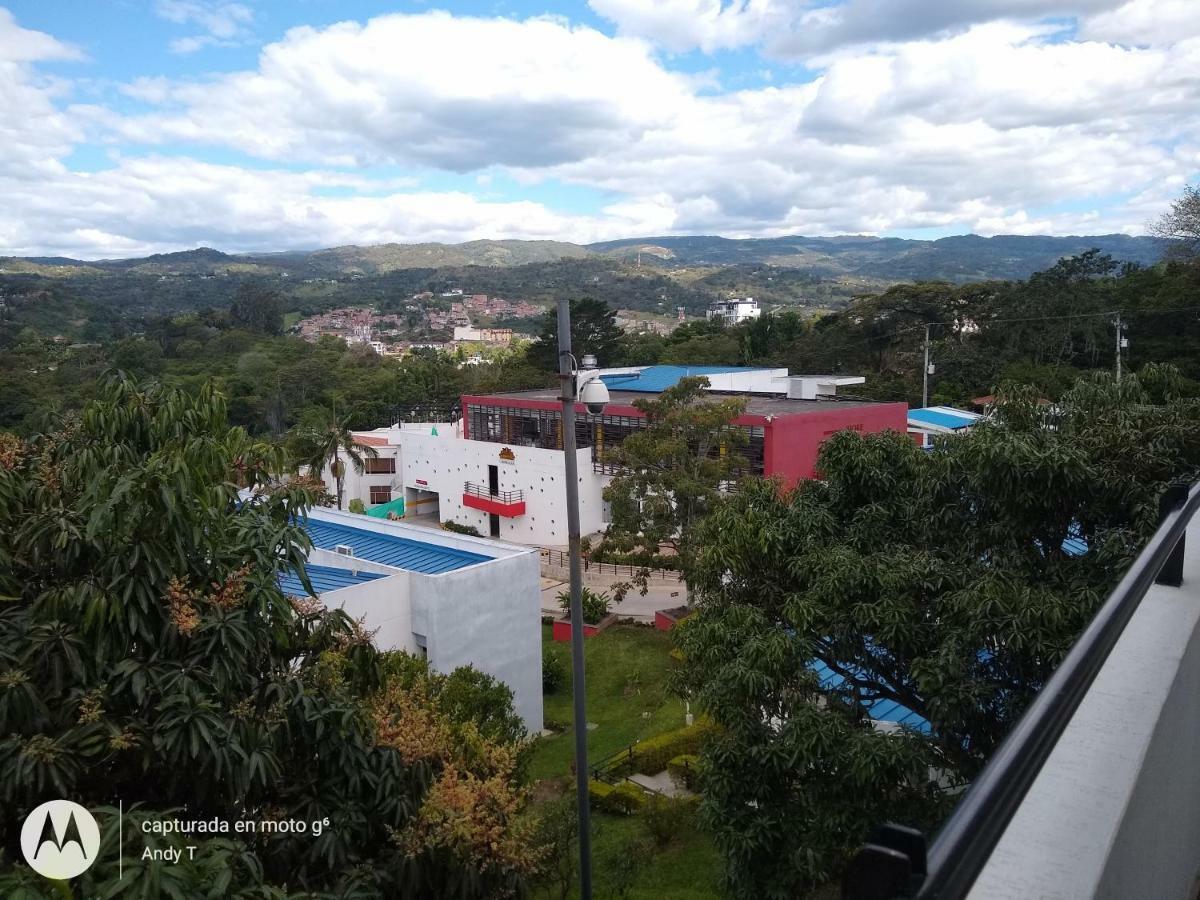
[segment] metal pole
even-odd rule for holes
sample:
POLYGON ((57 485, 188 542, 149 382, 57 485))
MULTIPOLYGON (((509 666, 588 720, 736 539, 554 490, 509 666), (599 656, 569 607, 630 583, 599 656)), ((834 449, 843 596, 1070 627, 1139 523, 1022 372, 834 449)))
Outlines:
POLYGON ((1117 311, 1115 320, 1116 342, 1115 346, 1116 352, 1116 380, 1120 383, 1122 376, 1122 335, 1121 314, 1117 311))
POLYGON ((591 900, 590 815, 588 786, 586 701, 584 657, 584 629, 582 607, 582 585, 576 435, 575 430, 575 384, 571 343, 569 301, 558 299, 559 378, 561 387, 563 448, 565 456, 566 499, 569 549, 575 750, 579 835, 580 869, 580 900, 591 900))
POLYGON ((930 355, 930 324, 925 324, 924 349, 923 382, 922 408, 928 407, 929 403, 929 377, 930 355))

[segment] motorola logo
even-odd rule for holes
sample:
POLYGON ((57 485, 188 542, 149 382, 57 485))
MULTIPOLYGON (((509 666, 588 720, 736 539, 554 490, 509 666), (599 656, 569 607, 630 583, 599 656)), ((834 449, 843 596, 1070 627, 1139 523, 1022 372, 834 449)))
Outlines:
POLYGON ((86 871, 94 862, 100 846, 99 828, 92 814, 81 805, 65 800, 52 800, 39 805, 26 818, 21 831, 21 848, 26 861, 30 867, 46 878, 64 880, 72 878, 86 871))

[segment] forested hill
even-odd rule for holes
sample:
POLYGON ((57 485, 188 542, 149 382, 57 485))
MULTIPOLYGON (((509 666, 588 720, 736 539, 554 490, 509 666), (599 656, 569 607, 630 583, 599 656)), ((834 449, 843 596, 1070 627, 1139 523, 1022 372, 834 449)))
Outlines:
POLYGON ((350 246, 301 252, 233 254, 205 248, 133 259, 85 261, 64 258, 0 257, 0 273, 54 275, 109 272, 154 275, 281 275, 312 278, 357 275, 371 276, 404 269, 478 266, 510 267, 564 260, 606 259, 662 269, 763 264, 803 270, 810 276, 832 279, 849 277, 888 282, 938 280, 957 282, 1023 278, 1052 266, 1058 259, 1097 249, 1118 261, 1151 264, 1161 256, 1161 243, 1153 238, 1115 234, 1095 236, 953 236, 930 241, 862 236, 818 237, 793 236, 765 239, 732 239, 709 236, 648 237, 583 245, 552 241, 479 240, 460 244, 389 244, 374 246, 350 246))

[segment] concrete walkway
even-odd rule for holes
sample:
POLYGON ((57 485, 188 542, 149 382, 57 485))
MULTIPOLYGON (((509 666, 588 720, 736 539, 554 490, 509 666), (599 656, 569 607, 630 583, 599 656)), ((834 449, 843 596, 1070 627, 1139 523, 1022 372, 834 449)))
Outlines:
MULTIPOLYGON (((612 611, 622 618, 629 618, 643 622, 653 622, 655 611, 684 605, 687 600, 687 593, 682 585, 652 585, 646 595, 642 596, 636 589, 629 592, 623 602, 612 607, 612 611)), ((556 595, 568 590, 568 583, 553 578, 541 577, 542 610, 544 615, 560 616, 562 612, 556 595)), ((594 590, 606 590, 608 585, 593 583, 589 580, 586 585, 594 590)))

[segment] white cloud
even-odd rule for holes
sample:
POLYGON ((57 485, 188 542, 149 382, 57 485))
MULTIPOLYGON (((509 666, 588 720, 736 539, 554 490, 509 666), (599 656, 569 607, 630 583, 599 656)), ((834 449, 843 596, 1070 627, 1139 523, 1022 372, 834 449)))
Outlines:
POLYGON ((172 52, 183 54, 191 53, 210 45, 231 45, 250 36, 249 27, 254 18, 253 10, 243 4, 234 2, 213 2, 209 0, 156 0, 154 9, 158 16, 175 24, 196 26, 202 29, 202 33, 172 40, 169 45, 172 52))
MULTIPOLYGON (((40 56, 6 62, 0 39, 0 79, 9 78, 23 99, 9 109, 0 98, 0 128, 17 128, 18 141, 0 149, 0 253, 60 253, 93 256, 207 244, 233 250, 285 249, 359 243, 511 237, 590 240, 669 233, 721 233, 729 236, 881 232, 928 227, 994 232, 1094 233, 1141 228, 1200 167, 1200 42, 1066 40, 1038 25, 997 22, 941 32, 939 36, 825 53, 814 81, 789 84, 783 68, 767 88, 721 93, 667 67, 647 43, 545 18, 520 21, 429 13, 294 30, 262 50, 256 69, 187 82, 145 76, 122 89, 153 111, 125 117, 99 106, 62 108, 55 83, 36 80, 36 63, 71 51, 42 34, 40 56), (565 182, 612 198, 596 214, 568 214, 547 203, 497 199, 498 176, 522 186, 565 182), (105 134, 117 157, 113 169, 73 173, 62 162, 84 127, 105 134), (265 162, 253 168, 202 163, 205 148, 220 145, 265 162), (461 190, 425 189, 412 180, 432 169, 465 173, 461 190), (162 145, 161 156, 131 157, 127 145, 162 145)), ((1082 26, 1100 36, 1119 25, 1099 14, 1082 26)))
POLYGON ((1189 38, 1200 36, 1200 11, 1195 0, 1130 0, 1117 8, 1084 19, 1080 27, 1080 33, 1083 38, 1129 45, 1167 45, 1189 38))
POLYGON ((777 57, 808 58, 840 48, 892 43, 960 33, 975 25, 1001 20, 1034 21, 1052 17, 1066 17, 1098 13, 1119 6, 1123 0, 849 0, 836 4, 804 0, 589 0, 589 5, 598 14, 615 23, 621 33, 648 39, 672 51, 699 49, 706 52, 758 44, 777 57))

